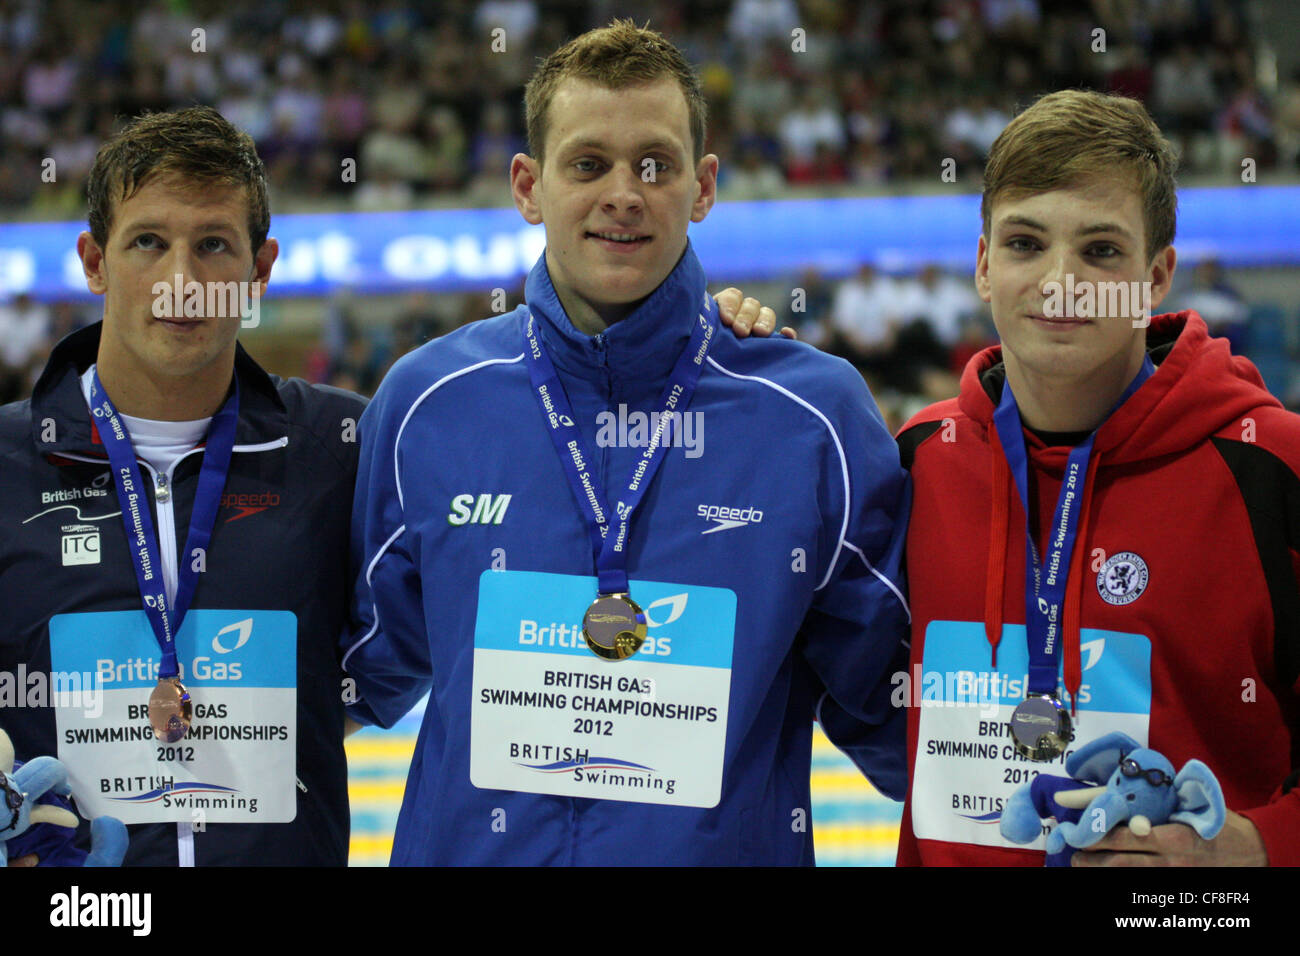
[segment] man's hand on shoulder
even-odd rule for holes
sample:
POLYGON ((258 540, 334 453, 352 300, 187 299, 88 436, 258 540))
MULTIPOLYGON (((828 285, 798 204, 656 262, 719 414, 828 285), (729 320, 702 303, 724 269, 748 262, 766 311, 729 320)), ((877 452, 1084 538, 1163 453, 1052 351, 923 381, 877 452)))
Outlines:
POLYGON ((1263 840, 1254 824, 1248 819, 1229 810, 1224 828, 1213 840, 1204 840, 1191 827, 1181 823, 1165 824, 1153 827, 1148 836, 1138 836, 1126 825, 1121 825, 1093 846, 1076 851, 1071 860, 1073 866, 1267 866, 1268 862, 1263 840))
MULTIPOLYGON (((725 326, 730 327, 737 338, 745 338, 751 334, 761 337, 769 337, 775 328, 776 318, 773 309, 761 305, 757 299, 743 297, 742 291, 734 287, 729 287, 716 294, 715 298, 718 303, 720 319, 725 326)), ((781 334, 792 339, 798 339, 795 330, 787 326, 781 329, 781 334)))

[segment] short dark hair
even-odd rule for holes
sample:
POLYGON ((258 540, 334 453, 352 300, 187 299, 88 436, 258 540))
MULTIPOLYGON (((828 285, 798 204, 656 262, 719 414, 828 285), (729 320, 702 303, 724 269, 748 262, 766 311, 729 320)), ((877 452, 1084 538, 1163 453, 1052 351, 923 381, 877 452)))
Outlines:
POLYGON ((88 218, 91 235, 102 250, 106 248, 116 204, 129 198, 153 178, 174 176, 193 186, 246 186, 248 201, 248 232, 254 256, 268 237, 270 222, 268 191, 265 169, 251 137, 233 126, 212 107, 198 106, 169 112, 146 113, 132 120, 100 146, 87 181, 88 218))

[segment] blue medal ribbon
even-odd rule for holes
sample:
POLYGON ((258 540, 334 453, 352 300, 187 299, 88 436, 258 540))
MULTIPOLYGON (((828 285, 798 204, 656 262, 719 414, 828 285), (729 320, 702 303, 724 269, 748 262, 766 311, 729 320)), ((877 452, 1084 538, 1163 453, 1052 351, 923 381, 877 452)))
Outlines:
MULTIPOLYGON (((191 562, 180 561, 175 606, 168 606, 160 554, 150 509, 145 506, 145 487, 127 428, 102 386, 96 369, 92 381, 89 404, 111 465, 122 518, 144 609, 162 653, 159 680, 177 677, 179 672, 174 640, 192 599, 199 575, 191 562)), ((210 423, 184 554, 191 555, 195 548, 207 550, 231 459, 238 416, 239 390, 236 378, 233 392, 210 423)))
MULTIPOLYGON (((1004 384, 1001 400, 993 416, 1000 440, 1026 512, 1026 622, 1029 656, 1028 693, 1057 695, 1061 639, 1060 629, 1066 582, 1078 529, 1080 505, 1097 429, 1069 455, 1054 515, 1051 534, 1047 541, 1045 568, 1040 561, 1029 518, 1028 457, 1020 414, 1008 379, 1004 384)), ((1108 419, 1156 370, 1148 355, 1137 375, 1107 414, 1108 419)))
POLYGON ((676 362, 658 403, 657 426, 625 484, 623 495, 611 513, 592 456, 575 421, 573 410, 554 367, 544 348, 535 316, 529 311, 524 331, 525 347, 524 352, 532 386, 558 456, 589 531, 596 562, 599 595, 628 593, 626 546, 631 517, 654 478, 664 457, 662 437, 671 413, 684 414, 696 388, 716 327, 715 302, 706 296, 705 311, 699 315, 688 344, 676 362))

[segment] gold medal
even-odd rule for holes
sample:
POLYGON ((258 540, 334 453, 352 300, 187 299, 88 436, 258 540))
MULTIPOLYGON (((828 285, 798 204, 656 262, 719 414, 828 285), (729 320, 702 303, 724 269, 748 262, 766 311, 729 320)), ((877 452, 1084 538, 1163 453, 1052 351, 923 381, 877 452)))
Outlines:
POLYGON ((599 595, 585 613, 583 620, 583 636, 591 650, 600 657, 609 660, 623 660, 633 655, 644 642, 647 631, 645 616, 640 607, 625 593, 599 595))
POLYGON ((175 743, 185 736, 191 724, 192 714, 191 698, 178 678, 161 678, 150 696, 148 710, 149 720, 156 738, 166 743, 175 743))

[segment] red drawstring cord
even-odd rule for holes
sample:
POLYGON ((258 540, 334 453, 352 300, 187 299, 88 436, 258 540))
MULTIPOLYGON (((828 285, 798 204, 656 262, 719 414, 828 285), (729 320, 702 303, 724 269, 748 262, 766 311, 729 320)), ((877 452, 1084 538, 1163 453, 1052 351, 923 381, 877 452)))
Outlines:
POLYGON ((1010 522, 1011 475, 995 428, 989 427, 991 458, 991 518, 984 618, 986 634, 992 649, 992 669, 997 668, 997 652, 1003 629, 1003 602, 1010 522))

